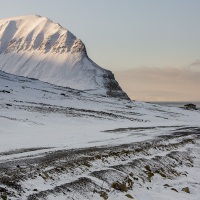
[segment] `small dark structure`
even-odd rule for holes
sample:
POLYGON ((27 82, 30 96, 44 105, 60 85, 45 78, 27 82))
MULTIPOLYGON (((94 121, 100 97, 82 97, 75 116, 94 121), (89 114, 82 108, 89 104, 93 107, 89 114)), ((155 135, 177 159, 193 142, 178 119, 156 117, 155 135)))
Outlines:
POLYGON ((195 104, 190 103, 185 105, 184 104, 184 108, 190 110, 196 110, 197 109, 195 104))

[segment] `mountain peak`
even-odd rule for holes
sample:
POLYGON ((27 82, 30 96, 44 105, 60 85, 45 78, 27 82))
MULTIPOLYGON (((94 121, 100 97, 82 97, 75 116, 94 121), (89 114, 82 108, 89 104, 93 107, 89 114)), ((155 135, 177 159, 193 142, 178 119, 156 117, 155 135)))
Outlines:
POLYGON ((13 74, 37 79, 54 84, 66 87, 70 87, 76 89, 89 91, 93 93, 119 97, 127 99, 129 98, 122 90, 115 79, 112 72, 102 68, 96 64, 88 57, 84 43, 69 31, 61 26, 60 24, 52 22, 50 19, 36 15, 29 15, 27 16, 22 16, 9 18, 0 20, 0 70, 13 74))
POLYGON ((36 15, 30 15, 26 16, 22 16, 4 19, 0 21, 0 28, 1 46, 1 50, 0 52, 16 50, 16 51, 27 50, 39 50, 45 53, 51 51, 56 51, 60 53, 65 53, 70 51, 70 49, 76 40, 77 38, 69 31, 58 24, 53 22, 47 18, 36 15))

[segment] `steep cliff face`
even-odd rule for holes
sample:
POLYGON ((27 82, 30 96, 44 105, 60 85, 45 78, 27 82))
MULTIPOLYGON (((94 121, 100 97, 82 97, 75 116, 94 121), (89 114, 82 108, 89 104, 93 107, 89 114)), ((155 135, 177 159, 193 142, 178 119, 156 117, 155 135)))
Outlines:
POLYGON ((86 90, 91 93, 111 96, 125 99, 129 99, 125 92, 121 88, 115 79, 113 73, 110 71, 102 68, 93 62, 88 56, 85 46, 81 40, 77 38, 72 33, 61 26, 44 17, 35 15, 31 16, 26 16, 4 19, 0 20, 0 70, 13 74, 38 79, 42 81, 47 82, 61 86, 82 90, 86 90))

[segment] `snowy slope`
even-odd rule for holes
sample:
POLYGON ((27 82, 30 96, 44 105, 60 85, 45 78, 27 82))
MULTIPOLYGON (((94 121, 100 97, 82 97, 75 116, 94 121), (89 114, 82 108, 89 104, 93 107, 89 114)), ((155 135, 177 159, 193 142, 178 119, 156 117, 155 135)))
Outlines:
POLYGON ((36 80, 9 74, 0 71, 0 195, 7 195, 8 199, 16 200, 71 199, 98 200, 107 199, 126 200, 128 194, 132 196, 137 200, 150 199, 154 200, 181 199, 199 200, 200 181, 200 130, 199 126, 200 116, 200 111, 191 111, 173 107, 165 107, 148 103, 104 97, 73 89, 58 86, 36 80), (112 185, 116 183, 126 183, 128 191, 121 191, 112 185), (181 190, 189 186, 190 194, 181 190))
MULTIPOLYGON (((115 144, 130 142, 127 138, 127 130, 121 132, 120 141, 116 140, 112 141, 113 138, 118 137, 115 132, 105 133, 103 131, 121 128, 138 127, 162 127, 185 126, 199 126, 200 116, 199 111, 191 111, 173 107, 164 107, 157 105, 140 102, 134 102, 127 100, 120 100, 113 98, 102 97, 85 92, 57 86, 42 82, 37 80, 20 77, 8 74, 0 71, 0 132, 1 136, 0 145, 0 151, 7 151, 20 148, 45 147, 70 147, 92 146, 91 142, 99 140, 98 144, 105 144, 105 139, 109 143, 115 144), (103 139, 103 143, 100 143, 101 139, 103 139)), ((140 139, 145 137, 141 136, 140 139)))
POLYGON ((93 93, 128 99, 128 97, 122 90, 115 79, 111 71, 109 71, 100 67, 91 60, 88 56, 84 44, 69 31, 64 28, 59 24, 54 23, 47 18, 36 15, 24 16, 5 19, 0 19, 0 70, 13 74, 38 79, 45 82, 81 90, 89 90, 93 93))

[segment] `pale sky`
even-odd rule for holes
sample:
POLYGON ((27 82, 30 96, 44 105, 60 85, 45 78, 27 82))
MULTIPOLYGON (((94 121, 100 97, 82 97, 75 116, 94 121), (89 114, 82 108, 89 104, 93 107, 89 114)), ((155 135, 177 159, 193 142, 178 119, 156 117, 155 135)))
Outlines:
MULTIPOLYGON (((55 22, 59 23, 70 31, 84 42, 90 58, 104 68, 117 72, 117 78, 123 86, 132 81, 135 76, 129 77, 129 80, 123 79, 123 72, 129 70, 132 72, 140 67, 144 74, 148 75, 150 68, 155 74, 155 69, 161 67, 166 74, 168 68, 174 68, 187 67, 192 63, 200 59, 200 0, 57 0, 13 0, 0 0, 0 17, 3 18, 22 15, 37 14, 51 19, 55 22), (143 70, 149 68, 146 72, 143 70)), ((134 100, 134 89, 129 86, 129 90, 125 89, 128 94, 133 94, 134 100)), ((145 91, 141 91, 141 95, 150 100, 152 95, 144 95, 145 91)), ((190 84, 188 77, 184 77, 185 83, 190 84)), ((147 90, 150 92, 155 89, 153 86, 147 90)), ((176 99, 174 91, 173 92, 175 99, 179 100, 179 96, 176 99)), ((164 90, 160 87, 160 91, 164 90)), ((164 86, 167 87, 167 82, 164 86)))

